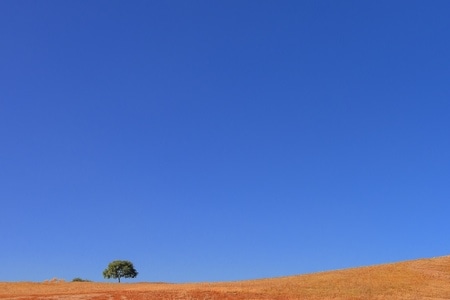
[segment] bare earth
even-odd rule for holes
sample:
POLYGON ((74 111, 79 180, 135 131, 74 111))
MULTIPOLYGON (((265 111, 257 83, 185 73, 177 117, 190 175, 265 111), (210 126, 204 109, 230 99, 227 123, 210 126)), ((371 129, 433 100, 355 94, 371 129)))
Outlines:
POLYGON ((199 299, 204 300, 247 299, 347 299, 450 299, 450 256, 417 260, 398 263, 296 276, 247 281, 216 283, 171 284, 161 283, 137 283, 133 284, 125 283, 87 283, 53 282, 36 283, 28 282, 0 283, 0 299, 23 300, 54 300, 59 299, 82 300, 132 300, 155 299, 199 299))

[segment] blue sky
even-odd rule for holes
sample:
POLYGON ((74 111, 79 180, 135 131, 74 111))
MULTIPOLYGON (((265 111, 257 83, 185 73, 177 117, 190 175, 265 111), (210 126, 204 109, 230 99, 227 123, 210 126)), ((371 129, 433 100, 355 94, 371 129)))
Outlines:
POLYGON ((174 282, 235 280, 298 274, 449 254, 450 102, 450 1, 0 1, 0 241, 0 281, 86 278, 103 282, 102 271, 113 259, 130 259, 140 273, 136 281, 167 281, 174 282))

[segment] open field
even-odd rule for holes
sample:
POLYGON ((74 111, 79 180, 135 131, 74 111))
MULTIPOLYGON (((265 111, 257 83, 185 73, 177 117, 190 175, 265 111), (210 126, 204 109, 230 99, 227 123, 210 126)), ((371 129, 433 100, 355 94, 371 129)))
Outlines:
POLYGON ((410 261, 398 263, 295 276, 235 282, 211 283, 172 284, 158 283, 86 283, 56 282, 34 283, 30 282, 0 283, 0 299, 23 300, 54 300, 59 299, 82 300, 132 300, 155 299, 215 299, 219 300, 234 299, 372 299, 450 299, 450 256, 410 261))

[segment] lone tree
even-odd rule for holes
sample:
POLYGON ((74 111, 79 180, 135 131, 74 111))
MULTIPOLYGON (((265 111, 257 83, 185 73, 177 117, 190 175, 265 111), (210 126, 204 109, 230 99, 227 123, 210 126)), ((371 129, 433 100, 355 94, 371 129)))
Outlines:
POLYGON ((130 261, 122 260, 116 260, 109 263, 109 264, 107 268, 103 271, 103 276, 108 279, 113 278, 118 279, 119 284, 121 278, 135 278, 138 274, 133 265, 130 261))

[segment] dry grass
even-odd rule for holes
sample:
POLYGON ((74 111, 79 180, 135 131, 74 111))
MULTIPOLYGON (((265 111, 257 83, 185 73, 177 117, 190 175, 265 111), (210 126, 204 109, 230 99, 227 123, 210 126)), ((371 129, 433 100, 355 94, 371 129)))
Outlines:
POLYGON ((54 300, 59 299, 82 300, 133 300, 156 299, 188 299, 214 300, 289 299, 419 299, 450 299, 450 256, 426 259, 398 263, 297 276, 247 281, 216 283, 171 284, 157 283, 140 283, 132 284, 72 282, 68 283, 55 280, 42 283, 21 282, 15 283, 0 283, 0 299, 23 300, 54 300))

